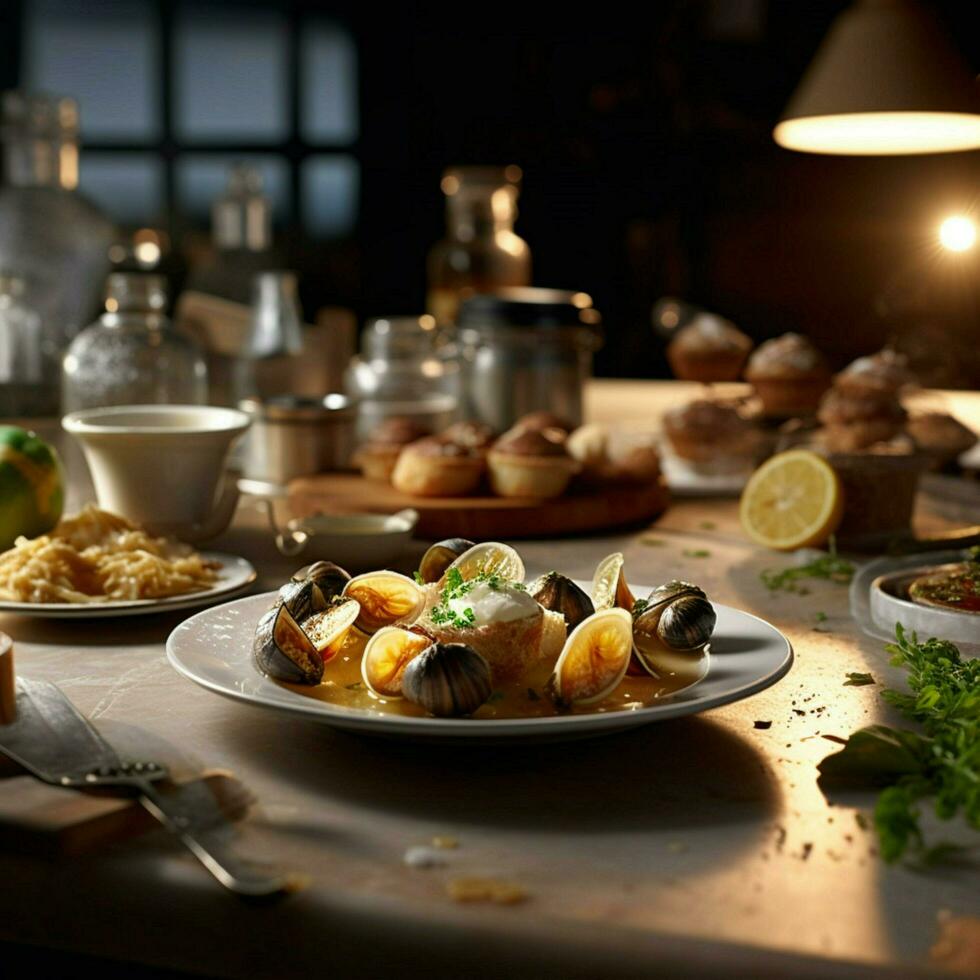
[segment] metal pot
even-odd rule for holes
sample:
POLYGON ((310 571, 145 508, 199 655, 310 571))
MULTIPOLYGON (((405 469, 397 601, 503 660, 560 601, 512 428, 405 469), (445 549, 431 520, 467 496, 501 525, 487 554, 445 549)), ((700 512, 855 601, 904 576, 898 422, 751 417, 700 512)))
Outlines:
POLYGON ((242 459, 243 476, 249 479, 283 485, 297 476, 347 469, 355 444, 357 404, 345 395, 333 393, 319 399, 283 395, 266 398, 251 397, 239 401, 239 408, 251 416, 254 421, 245 443, 242 459))

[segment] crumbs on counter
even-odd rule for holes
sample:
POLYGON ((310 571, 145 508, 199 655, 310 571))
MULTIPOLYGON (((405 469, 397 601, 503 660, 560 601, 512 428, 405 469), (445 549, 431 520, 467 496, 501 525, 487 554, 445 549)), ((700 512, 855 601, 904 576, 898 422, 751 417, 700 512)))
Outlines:
POLYGON ((772 724, 772 720, 754 720, 754 728, 761 730, 767 730, 771 728, 772 724))
POLYGON ((477 902, 487 902, 503 905, 512 905, 524 902, 528 897, 528 893, 521 885, 496 878, 467 877, 451 879, 447 884, 447 893, 453 901, 462 903, 477 902))
POLYGON ((403 856, 403 863, 409 867, 418 868, 429 868, 442 866, 446 864, 445 855, 435 848, 423 845, 416 845, 406 849, 403 856))

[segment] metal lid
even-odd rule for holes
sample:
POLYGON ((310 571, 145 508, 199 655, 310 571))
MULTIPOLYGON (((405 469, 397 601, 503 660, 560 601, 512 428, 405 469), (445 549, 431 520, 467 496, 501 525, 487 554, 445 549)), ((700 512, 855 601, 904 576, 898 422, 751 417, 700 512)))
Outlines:
POLYGON ((601 315, 592 305, 591 297, 586 293, 534 287, 516 287, 497 290, 493 293, 478 294, 463 300, 458 317, 459 327, 525 327, 546 328, 583 326, 593 328, 601 324, 601 315))
POLYGON ((318 421, 329 418, 343 418, 352 417, 356 411, 356 402, 345 395, 331 392, 322 398, 313 398, 290 395, 281 395, 262 398, 255 396, 242 399, 237 406, 243 411, 254 417, 264 420, 282 422, 295 422, 318 421))

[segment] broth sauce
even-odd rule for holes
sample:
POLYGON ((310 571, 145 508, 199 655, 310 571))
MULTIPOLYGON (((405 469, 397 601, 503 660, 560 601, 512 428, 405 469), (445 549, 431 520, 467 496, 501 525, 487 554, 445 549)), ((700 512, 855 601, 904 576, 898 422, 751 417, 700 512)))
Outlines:
MULTIPOLYGON (((520 681, 496 686, 489 700, 470 717, 481 720, 528 718, 634 710, 652 704, 689 685, 694 679, 691 675, 670 674, 660 678, 627 675, 606 699, 594 704, 562 708, 556 706, 545 689, 554 663, 542 662, 534 667, 520 681)), ((428 717, 424 709, 404 699, 393 700, 378 698, 365 687, 361 674, 361 658, 368 637, 351 629, 343 648, 325 666, 322 683, 311 687, 278 682, 295 693, 339 706, 382 714, 412 717, 428 717)))

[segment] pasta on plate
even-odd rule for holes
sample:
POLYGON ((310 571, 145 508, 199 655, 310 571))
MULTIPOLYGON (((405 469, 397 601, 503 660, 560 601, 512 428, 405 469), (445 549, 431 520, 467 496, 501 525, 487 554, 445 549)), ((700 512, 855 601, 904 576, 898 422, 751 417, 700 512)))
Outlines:
POLYGON ((154 537, 126 519, 89 505, 76 515, 65 518, 49 533, 33 539, 19 538, 13 547, 0 555, 0 599, 17 602, 86 604, 104 602, 160 599, 206 590, 216 583, 220 563, 207 560, 188 546, 170 539, 154 537))

